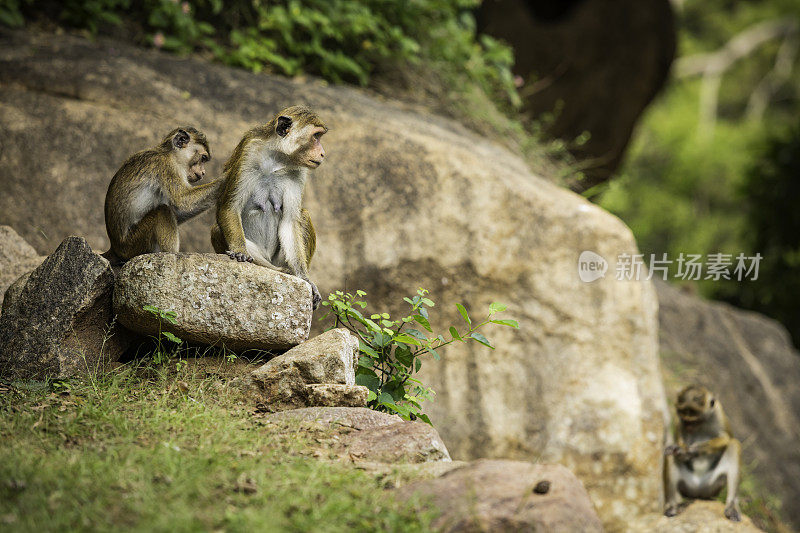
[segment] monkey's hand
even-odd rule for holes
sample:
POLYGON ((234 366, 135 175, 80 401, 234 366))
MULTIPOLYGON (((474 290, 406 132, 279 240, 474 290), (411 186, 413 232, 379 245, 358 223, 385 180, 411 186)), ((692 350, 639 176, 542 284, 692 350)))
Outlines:
POLYGON ((312 290, 312 306, 315 311, 319 306, 322 298, 316 285, 312 281, 306 280, 311 284, 312 290))
POLYGON ((675 444, 665 446, 664 455, 667 456, 672 456, 678 461, 682 462, 687 460, 695 456, 697 454, 683 446, 675 444))
POLYGON ((667 507, 664 512, 664 515, 668 517, 673 517, 679 514, 681 509, 679 505, 672 504, 667 507))
POLYGON ((252 257, 245 253, 239 252, 234 252, 229 250, 224 253, 227 255, 233 260, 240 262, 248 262, 252 263, 254 261, 253 257, 252 257))

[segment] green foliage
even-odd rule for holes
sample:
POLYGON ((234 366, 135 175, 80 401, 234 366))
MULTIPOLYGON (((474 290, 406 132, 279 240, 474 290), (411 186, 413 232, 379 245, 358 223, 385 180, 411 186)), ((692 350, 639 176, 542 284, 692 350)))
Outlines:
POLYGON ((795 127, 781 134, 773 134, 764 144, 762 154, 752 165, 741 188, 745 199, 745 213, 749 231, 745 237, 747 246, 762 255, 758 279, 740 286, 726 286, 719 293, 737 305, 767 313, 784 323, 790 331, 796 344, 800 345, 800 306, 796 303, 800 292, 800 244, 800 211, 797 207, 800 190, 800 122, 795 127))
POLYGON ((505 310, 507 306, 497 303, 491 303, 487 318, 475 324, 462 304, 455 304, 466 325, 461 332, 454 325, 448 328, 450 339, 434 332, 429 319, 429 309, 434 307, 434 302, 428 298, 426 289, 418 289, 415 297, 402 299, 411 307, 408 315, 396 320, 392 319, 389 313, 369 313, 365 311, 367 303, 361 299, 367 294, 359 289, 354 294, 335 291, 322 305, 329 307, 329 312, 322 318, 333 317, 333 327, 344 327, 359 337, 360 355, 356 372, 356 383, 370 389, 369 406, 377 410, 396 413, 408 420, 418 418, 430 424, 430 420, 422 411, 422 403, 433 396, 433 391, 413 376, 421 369, 423 358, 429 355, 435 360, 441 359, 438 350, 452 343, 474 341, 494 350, 489 340, 477 330, 490 323, 515 328, 519 327, 517 321, 494 319, 494 315, 505 310))
POLYGON ((156 347, 152 355, 153 362, 156 364, 166 364, 177 355, 178 347, 184 341, 172 333, 163 330, 163 323, 176 324, 177 314, 173 311, 166 311, 151 305, 145 305, 142 309, 157 317, 159 324, 159 334, 153 337, 156 343, 156 347), (164 340, 168 341, 168 345, 164 343, 164 340))
POLYGON ((223 62, 257 71, 268 70, 291 76, 315 74, 333 82, 348 82, 366 85, 378 68, 391 69, 401 65, 424 63, 453 77, 463 78, 513 107, 520 103, 511 72, 513 53, 509 47, 487 36, 477 36, 472 11, 481 0, 198 0, 191 3, 184 0, 146 0, 132 4, 129 0, 64 0, 55 11, 45 0, 0 0, 0 23, 12 26, 22 25, 24 16, 56 16, 58 22, 97 33, 100 27, 119 25, 123 21, 139 25, 147 32, 147 41, 157 47, 177 52, 206 51, 223 62))

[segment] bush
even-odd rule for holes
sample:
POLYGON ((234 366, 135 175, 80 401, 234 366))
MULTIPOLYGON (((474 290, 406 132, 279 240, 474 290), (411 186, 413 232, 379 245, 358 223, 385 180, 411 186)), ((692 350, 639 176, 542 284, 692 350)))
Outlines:
POLYGON ((157 47, 178 52, 207 51, 223 62, 257 71, 268 70, 291 76, 307 73, 321 76, 330 81, 368 84, 373 73, 382 66, 427 63, 442 74, 465 78, 512 106, 520 105, 510 68, 513 62, 512 49, 487 36, 477 36, 472 11, 481 0, 198 0, 191 3, 185 0, 145 0, 141 2, 126 0, 66 0, 54 6, 48 0, 0 0, 0 24, 21 26, 26 18, 43 17, 96 34, 101 27, 129 23, 143 28, 147 42, 157 47))
POLYGON ((367 314, 363 311, 368 305, 361 298, 367 294, 359 289, 355 294, 338 291, 330 295, 322 305, 329 307, 329 312, 322 318, 333 317, 333 327, 344 327, 359 337, 360 354, 356 374, 356 384, 370 388, 369 407, 380 411, 397 413, 408 421, 418 418, 430 424, 430 420, 421 410, 422 403, 433 396, 433 391, 413 376, 420 371, 424 357, 429 355, 438 361, 440 357, 438 350, 454 342, 474 341, 494 350, 489 340, 477 330, 490 323, 515 328, 519 327, 515 320, 495 320, 494 315, 505 310, 506 306, 492 302, 486 319, 474 324, 463 304, 455 304, 466 324, 466 329, 460 333, 454 325, 449 327, 449 340, 440 334, 435 334, 429 320, 428 309, 434 307, 434 302, 427 297, 428 290, 418 289, 416 296, 403 299, 410 307, 409 315, 397 320, 392 320, 388 312, 367 314), (418 329, 411 325, 423 328, 429 335, 418 329))

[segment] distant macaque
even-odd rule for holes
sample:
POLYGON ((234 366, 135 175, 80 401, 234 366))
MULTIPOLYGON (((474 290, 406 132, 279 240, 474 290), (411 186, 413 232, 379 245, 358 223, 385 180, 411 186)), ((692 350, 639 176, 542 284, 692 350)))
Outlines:
POLYGON ((697 499, 714 499, 727 485, 725 516, 732 521, 741 521, 741 514, 738 503, 738 492, 741 446, 739 441, 732 437, 730 427, 721 405, 708 390, 701 386, 693 385, 685 388, 678 395, 676 405, 678 419, 674 428, 674 443, 667 446, 664 452, 664 464, 665 516, 676 516, 680 511, 683 497, 697 499))
POLYGON ((309 280, 308 269, 315 250, 316 236, 308 211, 302 207, 303 191, 310 170, 318 167, 326 155, 319 138, 327 132, 327 128, 315 112, 305 107, 295 106, 283 110, 267 124, 253 128, 245 134, 224 167, 224 185, 217 204, 217 223, 211 230, 212 245, 217 253, 224 253, 239 261, 248 261, 272 269, 290 273, 311 283, 313 308, 317 308, 321 300, 317 286, 309 280))
POLYGON ((161 251, 178 252, 180 245, 178 225, 210 208, 216 200, 221 180, 198 186, 190 185, 202 179, 205 174, 205 164, 212 157, 205 135, 193 127, 184 127, 173 130, 154 148, 136 153, 126 160, 111 180, 105 200, 105 217, 107 233, 111 242, 111 249, 103 255, 112 262, 123 262, 141 254, 161 251))

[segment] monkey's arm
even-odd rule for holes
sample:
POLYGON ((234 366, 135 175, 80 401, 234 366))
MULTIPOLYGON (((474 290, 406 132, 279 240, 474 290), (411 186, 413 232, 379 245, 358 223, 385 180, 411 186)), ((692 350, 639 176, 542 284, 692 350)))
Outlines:
POLYGON ((712 454, 724 451, 729 445, 732 439, 728 433, 722 433, 721 435, 706 441, 695 443, 688 448, 688 452, 694 456, 699 455, 712 454))
POLYGON ((212 182, 203 185, 187 188, 183 188, 179 191, 173 190, 168 191, 178 222, 181 223, 203 212, 212 206, 216 202, 219 192, 224 180, 220 178, 212 182))

